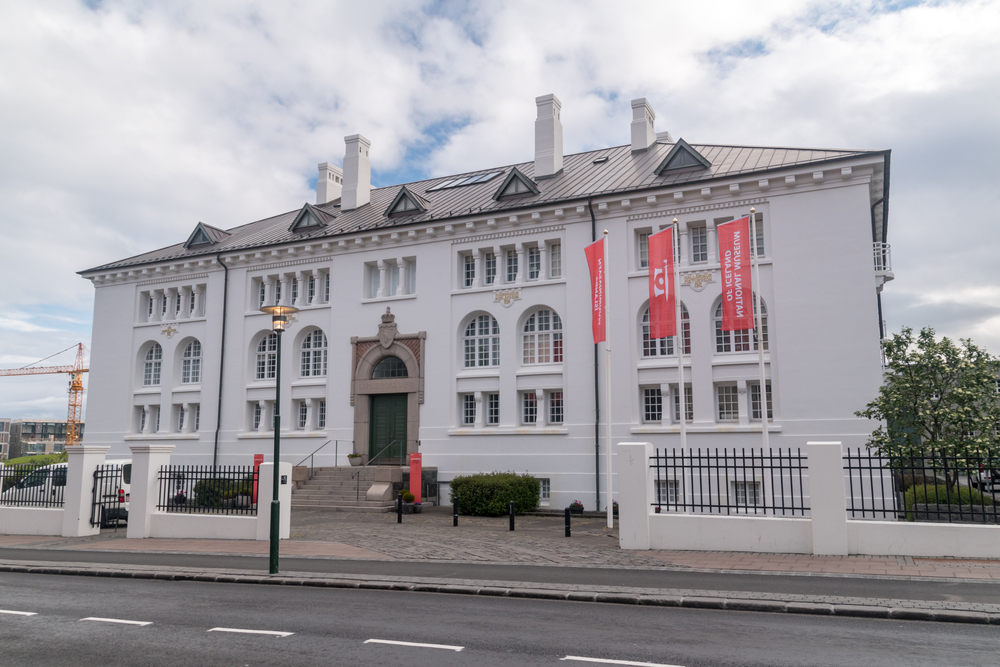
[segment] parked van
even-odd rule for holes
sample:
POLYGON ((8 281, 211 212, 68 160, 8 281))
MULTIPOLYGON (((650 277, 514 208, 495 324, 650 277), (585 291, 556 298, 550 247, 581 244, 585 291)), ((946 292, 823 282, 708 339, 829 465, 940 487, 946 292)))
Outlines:
POLYGON ((127 522, 130 497, 130 490, 132 462, 129 458, 118 460, 107 460, 103 466, 99 468, 94 481, 94 488, 92 521, 103 527, 115 525, 119 522, 127 522))
POLYGON ((9 506, 32 507, 63 507, 64 493, 66 483, 67 463, 62 463, 38 467, 31 471, 6 489, 0 496, 0 504, 9 506))
MULTIPOLYGON (((60 508, 64 506, 68 466, 66 462, 37 467, 0 494, 0 505, 15 507, 49 507, 60 508)), ((93 515, 95 523, 99 521, 102 526, 112 525, 119 520, 127 522, 129 501, 132 462, 128 459, 106 461, 94 480, 93 515)))

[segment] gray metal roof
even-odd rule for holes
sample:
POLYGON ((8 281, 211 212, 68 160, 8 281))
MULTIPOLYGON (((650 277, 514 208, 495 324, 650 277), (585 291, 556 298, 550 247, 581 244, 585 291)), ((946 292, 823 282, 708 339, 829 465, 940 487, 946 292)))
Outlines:
POLYGON ((427 211, 407 216, 386 218, 385 211, 404 185, 396 185, 372 189, 370 204, 351 211, 340 211, 339 200, 314 207, 333 216, 324 226, 299 233, 290 232, 289 227, 301 208, 227 230, 230 235, 209 246, 198 246, 186 251, 182 243, 86 270, 79 273, 118 269, 165 261, 177 261, 306 240, 315 240, 471 215, 497 215, 521 209, 581 200, 590 197, 685 185, 805 165, 880 154, 884 151, 785 148, 694 144, 690 145, 712 164, 709 169, 665 173, 658 177, 654 172, 674 146, 672 142, 658 141, 646 151, 633 153, 629 144, 564 156, 564 169, 556 176, 535 181, 540 193, 497 200, 492 199, 504 178, 494 178, 482 183, 438 190, 431 190, 445 181, 500 170, 505 176, 515 167, 530 178, 534 178, 534 162, 528 162, 408 183, 404 186, 426 204, 427 211), (603 156, 609 159, 599 165, 593 162, 603 156))

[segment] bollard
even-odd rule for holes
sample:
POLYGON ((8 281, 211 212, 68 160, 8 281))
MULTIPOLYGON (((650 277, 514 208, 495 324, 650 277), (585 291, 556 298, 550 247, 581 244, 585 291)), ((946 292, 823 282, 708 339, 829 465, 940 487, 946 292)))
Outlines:
POLYGON ((564 509, 565 533, 565 537, 571 537, 571 512, 569 507, 564 509))
POLYGON ((396 503, 397 521, 398 525, 402 523, 402 515, 403 497, 401 492, 397 498, 396 503))
POLYGON ((515 520, 514 503, 512 500, 509 504, 509 531, 515 531, 515 520))
POLYGON ((453 504, 453 527, 458 527, 458 515, 459 517, 458 508, 458 501, 456 500, 453 504))

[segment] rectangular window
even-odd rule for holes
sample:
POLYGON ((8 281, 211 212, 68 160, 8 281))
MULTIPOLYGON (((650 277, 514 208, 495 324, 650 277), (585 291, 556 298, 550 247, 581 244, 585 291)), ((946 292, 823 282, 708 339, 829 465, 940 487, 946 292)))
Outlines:
POLYGON ((154 303, 154 298, 152 293, 147 293, 147 320, 151 320, 153 315, 154 303))
POLYGON ((662 398, 661 389, 657 388, 644 388, 644 422, 651 423, 655 423, 662 422, 662 398))
POLYGON ((184 428, 185 418, 185 411, 182 405, 179 409, 178 427, 178 431, 182 432, 184 428))
POLYGON ((540 274, 541 262, 541 255, 539 247, 530 247, 527 249, 528 257, 528 280, 537 280, 540 274))
POLYGON ((258 290, 258 309, 265 305, 266 293, 266 283, 263 279, 259 281, 258 290))
POLYGON ((561 244, 556 243, 549 246, 549 262, 550 266, 549 275, 550 278, 561 278, 561 244))
POLYGON ((330 297, 330 276, 329 272, 323 273, 324 283, 324 303, 329 303, 330 297))
POLYGON ((299 401, 298 406, 298 428, 303 429, 306 427, 308 415, 308 409, 307 405, 305 401, 299 401))
POLYGON ((661 479, 656 481, 656 502, 664 504, 675 504, 679 502, 678 485, 677 480, 665 480, 661 479))
POLYGON ((317 423, 318 428, 322 429, 326 429, 326 400, 319 402, 318 414, 317 423))
POLYGON ((145 431, 147 416, 146 410, 142 407, 140 410, 140 419, 139 432, 145 431))
POLYGON ((200 430, 200 404, 194 406, 194 426, 193 430, 197 432, 200 430))
POLYGON ((752 481, 731 481, 732 493, 732 498, 737 505, 746 506, 758 506, 761 502, 761 495, 760 482, 752 481))
POLYGON ((764 257, 764 240, 763 219, 763 215, 761 212, 757 212, 754 217, 755 231, 755 244, 754 252, 757 257, 764 257))
POLYGON ((540 501, 546 503, 550 501, 551 488, 550 479, 546 478, 540 478, 538 479, 540 486, 540 501))
MULTIPOLYGON (((750 385, 751 409, 751 420, 761 421, 760 391, 760 383, 755 383, 750 385)), ((770 421, 773 417, 771 383, 766 383, 767 416, 770 421)))
POLYGON ((497 262, 495 253, 489 252, 484 255, 484 265, 485 285, 494 285, 496 278, 497 262))
POLYGON ((525 392, 522 396, 522 423, 528 425, 533 425, 537 423, 537 397, 535 392, 525 392))
POLYGON ((377 298, 380 285, 380 270, 376 264, 372 266, 368 267, 369 275, 369 291, 368 298, 377 298))
POLYGON ((639 268, 648 268, 648 242, 649 232, 644 232, 637 235, 638 243, 638 264, 639 268))
POLYGON ((718 413, 718 419, 720 422, 729 421, 738 421, 739 417, 738 410, 738 387, 730 385, 721 385, 716 387, 717 391, 718 413))
MULTIPOLYGON (((693 421, 692 387, 688 385, 684 387, 685 410, 685 421, 689 423, 693 421)), ((673 385, 672 390, 674 397, 674 404, 673 419, 675 423, 680 423, 680 395, 677 387, 673 385)))
POLYGON ((311 305, 315 303, 316 291, 317 283, 315 275, 311 275, 307 280, 307 303, 311 305))
POLYGON ((293 278, 291 282, 291 295, 293 306, 298 301, 299 295, 299 281, 297 278, 293 278))
POLYGON ((467 426, 471 426, 475 424, 476 414, 476 409, 475 396, 472 394, 465 394, 463 397, 462 423, 467 426))
POLYGON ((156 414, 155 427, 154 431, 158 433, 160 430, 160 420, 161 410, 159 406, 156 406, 154 409, 156 410, 156 414))
POLYGON ((554 391, 549 393, 549 424, 562 424, 564 419, 563 391, 554 391))
POLYGON ((400 268, 398 264, 393 264, 388 267, 388 292, 385 296, 394 296, 400 293, 399 287, 400 279, 400 268))
POLYGON ((475 283, 475 257, 470 254, 463 256, 463 263, 464 267, 463 274, 463 287, 468 288, 473 287, 475 283))
POLYGON ((488 406, 487 413, 487 425, 493 426, 498 425, 500 420, 499 401, 499 393, 491 393, 487 395, 487 402, 488 406))
POLYGON ((514 283, 516 280, 518 269, 518 259, 516 251, 512 250, 506 250, 506 283, 514 283))
POLYGON ((276 279, 274 283, 274 298, 273 303, 276 305, 281 303, 282 295, 282 282, 276 279))
POLYGON ((416 294, 416 260, 414 259, 407 264, 407 288, 409 294, 416 294))
POLYGON ((707 228, 704 226, 694 226, 689 228, 691 241, 691 263, 703 262, 707 262, 708 258, 708 251, 707 228))
POLYGON ((258 430, 260 427, 262 416, 262 410, 259 402, 254 404, 253 408, 253 412, 252 425, 253 430, 258 430))

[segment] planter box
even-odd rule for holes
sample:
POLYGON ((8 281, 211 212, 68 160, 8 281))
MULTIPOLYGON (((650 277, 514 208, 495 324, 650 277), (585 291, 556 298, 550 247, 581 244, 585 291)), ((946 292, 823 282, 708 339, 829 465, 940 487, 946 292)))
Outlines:
POLYGON ((363 465, 363 457, 359 456, 357 457, 348 457, 348 461, 349 461, 351 466, 355 466, 355 467, 363 465))
POLYGON ((570 511, 571 514, 580 515, 582 515, 584 511, 582 507, 571 507, 573 506, 569 507, 570 511))

